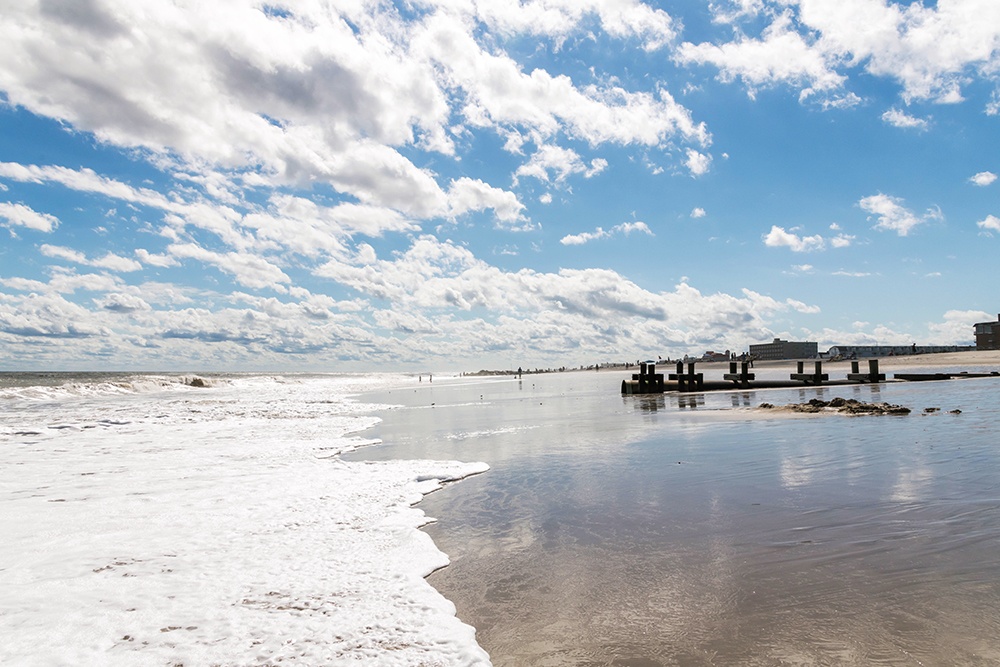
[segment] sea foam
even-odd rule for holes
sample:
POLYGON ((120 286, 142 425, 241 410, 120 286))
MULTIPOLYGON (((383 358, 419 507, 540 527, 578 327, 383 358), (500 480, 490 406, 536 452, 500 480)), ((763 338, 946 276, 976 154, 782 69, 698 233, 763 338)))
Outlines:
POLYGON ((116 381, 101 380, 100 387, 67 390, 65 384, 10 396, 0 406, 0 531, 4 536, 0 550, 0 664, 210 665, 323 664, 434 665, 486 665, 490 659, 475 642, 475 630, 456 619, 454 607, 423 579, 449 561, 418 528, 431 520, 412 504, 444 483, 487 470, 486 464, 430 461, 344 462, 336 455, 374 442, 351 435, 375 423, 371 406, 346 399, 350 393, 409 382, 404 376, 344 376, 270 377, 244 376, 196 389, 180 379, 159 390, 115 391, 116 381))

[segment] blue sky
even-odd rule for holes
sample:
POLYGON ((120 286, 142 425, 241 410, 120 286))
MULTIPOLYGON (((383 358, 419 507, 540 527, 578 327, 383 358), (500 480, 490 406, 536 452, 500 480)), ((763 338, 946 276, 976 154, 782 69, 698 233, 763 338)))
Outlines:
POLYGON ((154 3, 121 0, 4 2, 0 25, 0 369, 437 370, 555 366, 733 350, 777 337, 835 344, 972 344, 972 324, 1000 313, 995 264, 1000 236, 1000 5, 993 0, 890 2, 883 0, 738 0, 713 3, 622 0, 464 0, 154 3))

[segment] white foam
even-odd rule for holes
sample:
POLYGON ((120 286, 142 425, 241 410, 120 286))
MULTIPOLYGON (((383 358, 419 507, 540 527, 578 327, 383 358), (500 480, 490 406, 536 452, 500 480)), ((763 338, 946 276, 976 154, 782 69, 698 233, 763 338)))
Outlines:
POLYGON ((487 665, 490 659, 476 643, 474 629, 457 620, 453 606, 423 579, 449 561, 418 528, 430 520, 412 504, 444 482, 487 470, 486 464, 430 461, 343 462, 336 454, 373 441, 348 436, 374 423, 367 406, 345 400, 345 394, 411 380, 398 375, 373 378, 238 378, 213 389, 120 395, 84 392, 32 411, 24 398, 14 401, 26 411, 2 411, 0 439, 0 629, 0 664, 36 665, 269 664, 487 665))

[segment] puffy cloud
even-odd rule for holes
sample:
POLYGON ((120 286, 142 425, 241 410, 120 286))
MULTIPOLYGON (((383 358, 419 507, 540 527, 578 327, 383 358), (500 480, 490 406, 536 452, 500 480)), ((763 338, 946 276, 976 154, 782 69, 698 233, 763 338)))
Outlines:
POLYGON ((1000 219, 993 215, 987 215, 987 217, 977 223, 978 227, 985 230, 1000 233, 1000 219))
POLYGON ((19 226, 43 232, 51 232, 60 222, 55 216, 37 212, 25 205, 6 202, 0 202, 0 219, 6 220, 8 226, 19 226))
POLYGON ((576 151, 552 145, 543 145, 531 157, 528 162, 520 166, 515 173, 515 183, 519 177, 532 177, 546 182, 550 182, 550 173, 552 173, 557 183, 565 180, 573 174, 583 174, 585 178, 590 178, 598 174, 607 168, 608 162, 602 158, 593 159, 589 166, 584 163, 582 158, 576 151))
POLYGON ((279 268, 267 260, 252 254, 232 252, 221 253, 212 251, 192 243, 185 244, 171 244, 168 249, 171 256, 180 259, 192 259, 212 265, 233 276, 238 283, 247 287, 261 289, 265 288, 280 289, 282 284, 290 282, 290 278, 279 268))
POLYGON ((962 99, 959 90, 968 70, 986 72, 996 65, 1000 46, 1000 6, 990 0, 969 0, 941 2, 927 8, 921 3, 902 4, 883 0, 848 0, 832 3, 815 0, 799 0, 800 16, 804 26, 821 33, 820 47, 832 57, 840 57, 851 63, 863 63, 871 74, 898 79, 907 99, 931 99, 941 102, 952 102, 962 99))
MULTIPOLYGON (((789 2, 739 2, 737 11, 716 10, 716 21, 737 25, 735 40, 721 43, 682 44, 677 57, 683 62, 715 65, 724 80, 743 79, 753 95, 754 88, 781 83, 801 87, 801 100, 824 94, 833 106, 854 105, 859 99, 852 93, 836 97, 846 80, 841 71, 862 65, 873 76, 895 79, 902 87, 904 100, 932 100, 943 104, 962 101, 961 87, 975 75, 990 79, 1000 65, 1000 5, 990 0, 952 0, 927 6, 922 3, 906 4, 884 0, 793 0, 789 2), (759 37, 748 36, 756 21, 765 23, 759 37)), ((894 113, 891 118, 906 119, 894 113)))
POLYGON ((154 254, 145 249, 139 248, 134 251, 136 255, 141 263, 162 268, 177 266, 179 263, 176 259, 168 255, 154 254))
POLYGON ((632 92, 615 85, 600 86, 595 84, 578 87, 565 75, 554 75, 538 68, 526 74, 515 61, 505 54, 488 53, 479 46, 460 18, 438 13, 426 20, 425 29, 414 40, 415 48, 444 70, 450 85, 462 89, 466 95, 463 113, 467 121, 474 126, 517 125, 542 138, 549 138, 559 131, 593 146, 602 143, 657 145, 674 138, 701 144, 709 142, 709 135, 703 123, 695 123, 689 111, 681 105, 665 90, 632 92))
POLYGON ((987 171, 977 173, 969 179, 973 183, 978 186, 984 187, 991 184, 997 180, 997 176, 994 172, 987 171))
MULTIPOLYGON (((528 72, 494 45, 490 31, 518 30, 563 39, 572 31, 584 35, 595 16, 607 35, 640 40, 644 48, 656 49, 674 39, 675 25, 669 14, 639 2, 543 0, 527 3, 424 2, 425 11, 404 14, 390 4, 302 4, 286 15, 276 17, 250 1, 189 5, 161 4, 152 9, 121 0, 82 4, 71 13, 46 11, 48 5, 20 4, 6 12, 0 31, 9 55, 0 65, 0 85, 10 103, 92 133, 106 143, 143 150, 161 164, 177 167, 188 182, 198 184, 213 197, 234 203, 233 183, 306 186, 326 182, 345 196, 374 207, 387 207, 418 218, 447 214, 447 197, 433 173, 411 161, 413 149, 453 156, 455 152, 453 126, 456 114, 499 133, 524 133, 537 143, 560 133, 596 146, 603 143, 661 145, 674 139, 704 146, 709 134, 666 90, 631 91, 614 84, 577 85, 567 77, 538 69, 528 72), (233 173, 234 178, 222 177, 212 169, 233 173)), ((139 188, 108 195, 129 199, 149 194, 139 188)), ((114 184, 95 182, 88 186, 107 191, 114 184)), ((149 203, 169 209, 170 200, 149 203)))
POLYGON ((449 192, 449 213, 453 216, 461 215, 470 211, 480 211, 488 208, 493 209, 497 220, 508 225, 521 220, 524 207, 515 194, 489 185, 480 180, 463 177, 452 182, 449 192))
POLYGON ((151 306, 141 298, 135 295, 120 293, 112 293, 103 298, 94 301, 101 308, 113 312, 126 314, 131 313, 151 310, 151 306))
POLYGON ((857 203, 861 208, 877 218, 875 229, 882 230, 894 231, 900 236, 907 236, 912 229, 928 220, 941 219, 942 215, 939 210, 933 209, 929 210, 922 216, 918 216, 903 206, 902 199, 880 193, 862 199, 857 203))
POLYGON ((705 217, 707 214, 704 208, 696 207, 691 211, 690 216, 691 218, 696 219, 705 217))
POLYGON ((594 14, 600 22, 603 29, 613 36, 621 38, 635 37, 643 41, 643 49, 654 50, 671 42, 675 38, 677 28, 674 21, 666 12, 632 0, 610 3, 597 0, 531 0, 519 3, 499 2, 453 2, 449 0, 448 5, 475 15, 477 19, 504 33, 524 33, 564 38, 574 31, 588 14, 594 14))
POLYGON ((792 13, 788 10, 777 15, 758 39, 743 36, 735 41, 718 45, 706 43, 697 44, 683 43, 678 50, 677 57, 681 62, 697 64, 710 64, 719 68, 721 78, 725 81, 742 79, 753 93, 756 88, 780 83, 803 86, 808 94, 835 89, 841 86, 845 78, 831 67, 821 49, 817 48, 795 29, 792 13))
POLYGON ((699 176, 705 174, 709 169, 712 160, 711 156, 699 152, 693 149, 686 150, 687 158, 685 164, 693 176, 699 176))
POLYGON ((648 235, 653 236, 652 232, 644 222, 636 222, 632 223, 623 223, 614 227, 609 230, 605 230, 599 227, 593 232, 587 232, 575 235, 567 235, 559 241, 564 245, 582 245, 594 240, 610 238, 618 234, 623 234, 627 236, 634 232, 640 232, 648 235))
POLYGON ((993 321, 994 315, 985 311, 971 310, 948 310, 942 317, 941 321, 928 323, 928 329, 936 344, 968 345, 974 343, 974 324, 986 321, 993 321))
POLYGON ((805 237, 801 237, 778 226, 772 226, 770 232, 764 236, 764 244, 770 247, 788 247, 794 252, 808 252, 818 250, 822 250, 825 246, 825 241, 820 235, 816 235, 805 237))
POLYGON ((88 261, 85 255, 81 252, 69 248, 47 244, 43 244, 40 248, 41 253, 46 256, 61 259, 75 263, 82 264, 86 264, 88 261))
POLYGON ((56 294, 30 294, 13 307, 0 308, 0 332, 22 337, 35 338, 83 338, 100 335, 107 331, 100 323, 96 315, 56 294))
POLYGON ((908 129, 915 129, 925 131, 929 128, 930 124, 927 120, 914 117, 896 108, 892 108, 882 114, 882 120, 888 124, 896 127, 908 129))
POLYGON ((843 234, 839 234, 831 239, 830 240, 830 245, 834 248, 843 248, 848 247, 852 244, 856 237, 852 235, 843 234))

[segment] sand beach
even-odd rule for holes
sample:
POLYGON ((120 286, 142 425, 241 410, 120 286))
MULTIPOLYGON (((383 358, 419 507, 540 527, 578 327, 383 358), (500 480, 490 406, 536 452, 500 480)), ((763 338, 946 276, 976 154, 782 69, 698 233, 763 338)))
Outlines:
MULTIPOLYGON (((999 378, 621 397, 617 387, 626 372, 589 371, 428 388, 409 394, 370 431, 385 444, 348 455, 364 459, 441 457, 487 461, 491 470, 424 499, 420 506, 438 521, 425 529, 452 561, 428 580, 456 605, 459 618, 477 628, 477 639, 495 665, 816 665, 995 664, 1000 657, 1000 568, 994 554, 1000 544, 999 457, 993 433, 1000 415, 999 378), (908 416, 777 415, 757 409, 761 402, 780 404, 838 397, 910 406, 908 416)), ((997 352, 883 358, 881 370, 887 374, 923 369, 983 371, 1000 369, 997 352)), ((785 374, 795 362, 757 363, 757 372, 785 374)), ((850 370, 849 361, 829 364, 830 377, 850 370)), ((706 377, 726 364, 701 364, 706 377)))

